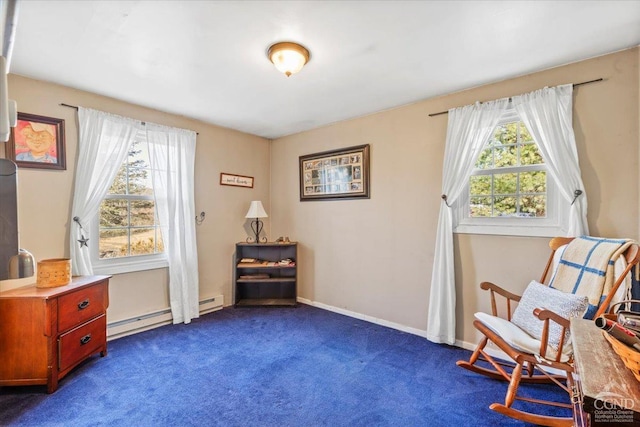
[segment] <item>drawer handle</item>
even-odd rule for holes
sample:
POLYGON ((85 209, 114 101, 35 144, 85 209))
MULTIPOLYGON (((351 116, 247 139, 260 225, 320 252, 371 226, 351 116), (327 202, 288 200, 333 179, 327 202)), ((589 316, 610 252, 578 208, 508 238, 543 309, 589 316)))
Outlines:
POLYGON ((81 310, 82 310, 88 307, 90 303, 89 299, 87 299, 78 304, 78 309, 81 310))
POLYGON ((83 345, 84 345, 90 342, 91 338, 91 334, 88 334, 84 336, 80 339, 80 344, 83 345))

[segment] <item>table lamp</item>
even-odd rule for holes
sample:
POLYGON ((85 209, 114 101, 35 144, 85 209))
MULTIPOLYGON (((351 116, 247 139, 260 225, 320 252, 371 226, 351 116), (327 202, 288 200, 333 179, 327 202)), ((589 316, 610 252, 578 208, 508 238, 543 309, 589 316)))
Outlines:
POLYGON ((263 221, 260 220, 260 218, 264 218, 268 217, 268 216, 263 207, 261 201, 252 201, 248 211, 245 218, 255 218, 251 223, 251 227, 255 235, 255 243, 260 243, 259 235, 263 228, 263 221))

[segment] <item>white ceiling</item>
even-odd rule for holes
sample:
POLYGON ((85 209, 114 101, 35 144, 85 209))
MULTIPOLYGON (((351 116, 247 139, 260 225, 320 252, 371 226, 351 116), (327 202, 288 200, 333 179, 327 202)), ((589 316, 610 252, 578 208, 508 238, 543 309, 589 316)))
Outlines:
POLYGON ((168 1, 55 1, 21 0, 10 72, 92 92, 272 139, 358 116, 640 45, 640 1, 168 1), (277 41, 297 41, 311 51, 311 61, 300 73, 288 78, 276 70, 266 57, 267 48, 277 41))

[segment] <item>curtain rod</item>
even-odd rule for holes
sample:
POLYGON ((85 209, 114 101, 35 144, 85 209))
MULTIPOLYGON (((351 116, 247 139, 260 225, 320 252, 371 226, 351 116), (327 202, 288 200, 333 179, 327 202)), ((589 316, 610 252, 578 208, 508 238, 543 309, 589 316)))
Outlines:
POLYGON ((58 104, 61 106, 63 106, 75 109, 76 110, 78 110, 79 107, 77 106, 75 106, 63 103, 58 104))
MULTIPOLYGON (((78 106, 70 105, 65 103, 61 103, 58 105, 62 106, 75 109, 76 110, 78 110, 79 107, 78 106)), ((146 122, 142 121, 141 122, 142 125, 146 125, 146 122)), ((196 132, 196 135, 199 135, 199 132, 196 132)))
MULTIPOLYGON (((597 82, 603 81, 603 78, 600 78, 592 80, 578 83, 574 83, 573 86, 574 88, 578 86, 584 85, 597 82)), ((429 114, 430 115, 427 116, 432 117, 440 115, 448 114, 448 111, 441 111, 441 112, 429 114)), ((509 97, 509 101, 511 101, 511 97, 509 97)))

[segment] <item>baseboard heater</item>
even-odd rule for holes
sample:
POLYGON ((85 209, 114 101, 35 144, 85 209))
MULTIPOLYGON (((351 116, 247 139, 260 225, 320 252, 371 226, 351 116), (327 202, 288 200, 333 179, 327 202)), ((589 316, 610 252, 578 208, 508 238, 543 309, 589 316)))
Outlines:
MULTIPOLYGON (((148 330, 172 323, 172 317, 170 308, 156 311, 110 323, 107 324, 107 340, 111 340, 148 330)), ((223 295, 207 298, 199 301, 199 311, 200 315, 223 309, 223 295)))

